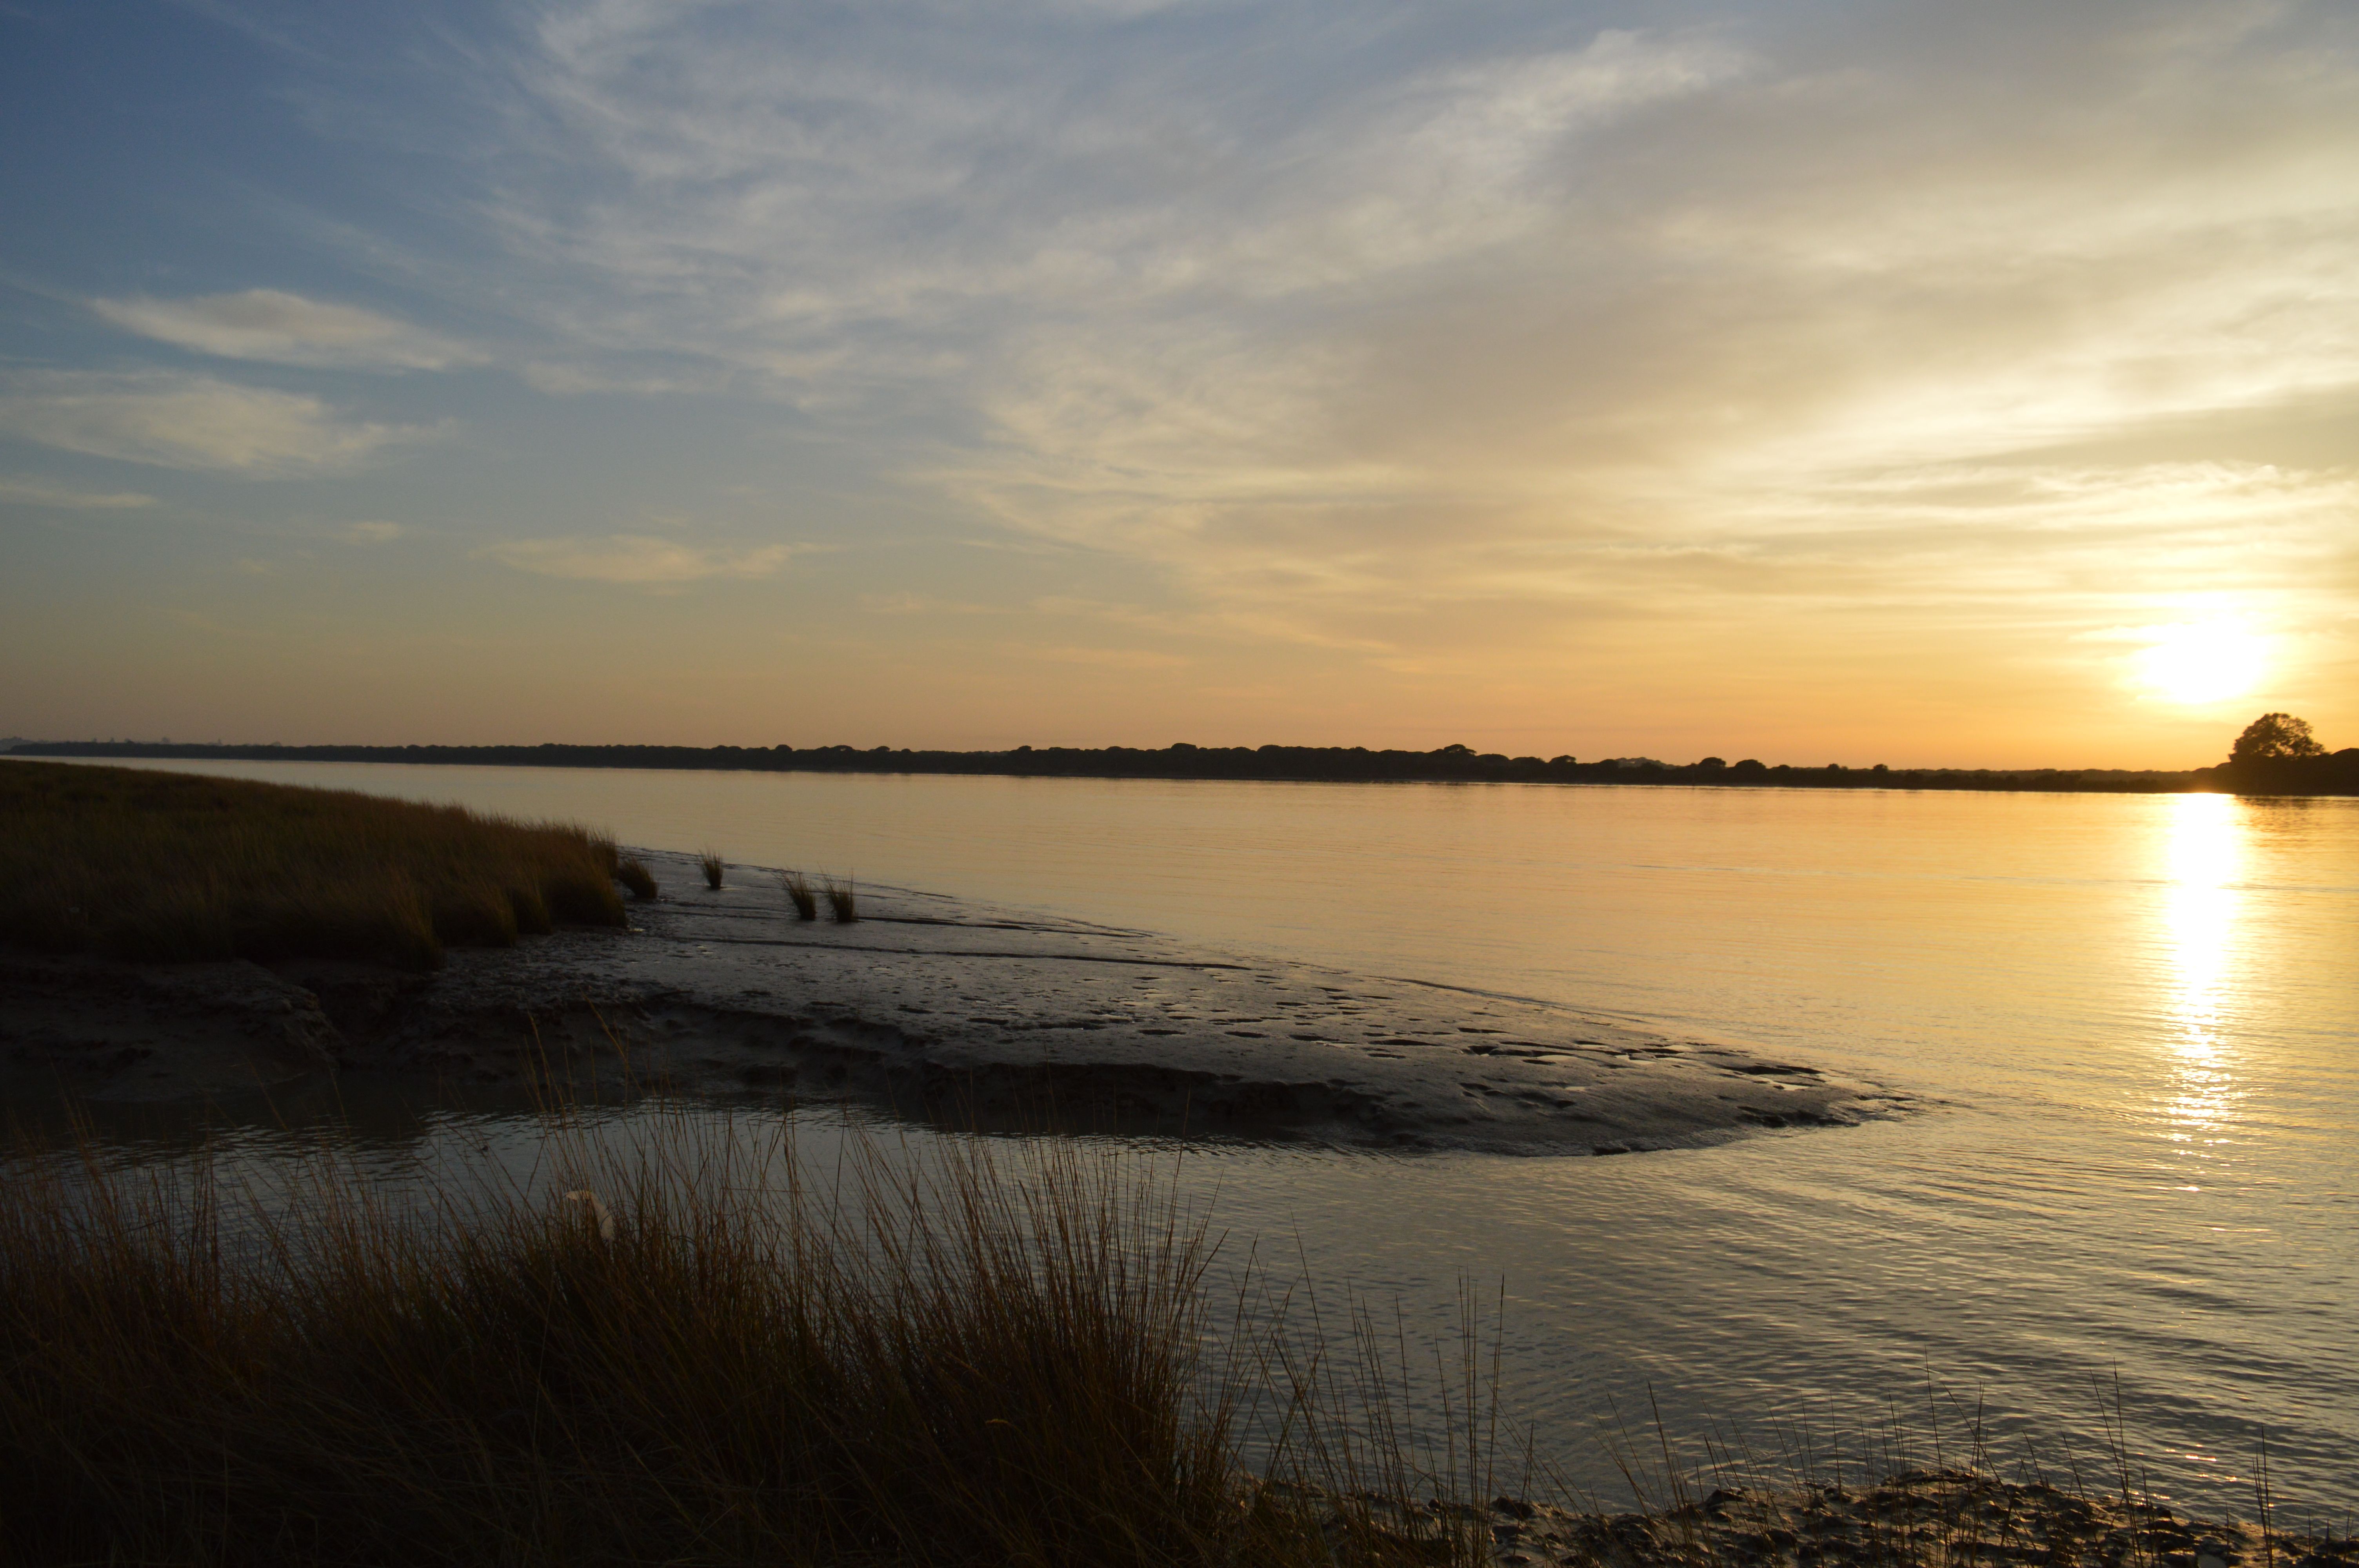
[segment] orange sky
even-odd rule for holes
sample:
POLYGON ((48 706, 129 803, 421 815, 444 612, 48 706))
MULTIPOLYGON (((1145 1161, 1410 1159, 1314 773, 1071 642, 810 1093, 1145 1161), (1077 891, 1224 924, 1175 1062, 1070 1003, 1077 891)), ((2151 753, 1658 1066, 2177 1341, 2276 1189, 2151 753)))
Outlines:
POLYGON ((607 0, 507 16, 459 5, 375 19, 228 3, 125 30, 59 5, 3 16, 10 145, 0 271, 0 734, 315 741, 640 741, 947 746, 1294 742, 1931 765, 2194 766, 2264 708, 2305 714, 2331 746, 2359 742, 2359 36, 2347 8, 2305 4, 1970 6, 988 5, 920 18, 607 0))

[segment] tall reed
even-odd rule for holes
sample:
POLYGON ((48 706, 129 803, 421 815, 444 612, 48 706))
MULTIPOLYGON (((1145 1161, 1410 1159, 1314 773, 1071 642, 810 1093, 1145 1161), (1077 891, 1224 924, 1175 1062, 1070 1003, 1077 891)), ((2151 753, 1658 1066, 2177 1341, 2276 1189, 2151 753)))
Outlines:
POLYGON ((723 887, 726 863, 717 850, 708 848, 700 853, 699 865, 709 889, 718 891, 723 887))

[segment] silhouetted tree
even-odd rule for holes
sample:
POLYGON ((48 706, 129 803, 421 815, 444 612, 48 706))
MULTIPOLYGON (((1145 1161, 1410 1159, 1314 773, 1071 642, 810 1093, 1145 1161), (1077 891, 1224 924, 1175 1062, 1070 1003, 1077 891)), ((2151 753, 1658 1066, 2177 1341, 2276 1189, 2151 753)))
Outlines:
POLYGON ((2314 737, 2307 720, 2281 712, 2266 713, 2247 726, 2234 741, 2229 759, 2232 763, 2268 759, 2323 756, 2325 749, 2314 737))

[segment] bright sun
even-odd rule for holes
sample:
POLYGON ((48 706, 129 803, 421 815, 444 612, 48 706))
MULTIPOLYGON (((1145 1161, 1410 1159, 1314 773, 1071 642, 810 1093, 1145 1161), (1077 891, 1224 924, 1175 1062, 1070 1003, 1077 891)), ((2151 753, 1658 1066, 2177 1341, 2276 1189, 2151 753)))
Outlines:
POLYGON ((2135 658, 2139 684, 2152 694, 2169 701, 2190 706, 2215 703, 2246 694, 2257 684, 2263 670, 2266 648, 2263 640, 2234 622, 2208 622, 2154 628, 2155 641, 2135 658))

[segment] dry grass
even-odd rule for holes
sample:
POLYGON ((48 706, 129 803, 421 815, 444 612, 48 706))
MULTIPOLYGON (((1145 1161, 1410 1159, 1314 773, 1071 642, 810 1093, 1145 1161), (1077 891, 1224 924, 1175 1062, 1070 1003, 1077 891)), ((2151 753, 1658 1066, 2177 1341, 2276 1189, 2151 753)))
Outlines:
POLYGON ((634 855, 618 858, 613 878, 621 883, 636 900, 650 902, 658 897, 658 884, 648 868, 634 855))
MULTIPOLYGON (((1205 1231, 1135 1166, 1039 1146, 1010 1161, 967 1152, 929 1175, 867 1151, 823 1182, 775 1144, 688 1130, 684 1120, 624 1156, 575 1150, 534 1183, 398 1210, 333 1150, 322 1148, 286 1197, 233 1195, 208 1172, 117 1173, 88 1155, 21 1165, 0 1195, 0 1558, 23 1563, 591 1564, 594 1563, 1260 1564, 1473 1562, 1410 1509, 1405 1527, 1334 1497, 1356 1477, 1306 1469, 1316 1449, 1282 1440, 1261 1480, 1240 1465, 1238 1379, 1205 1374, 1205 1231)), ((1289 1406, 1277 1423, 1299 1433, 1310 1424, 1289 1406)))
POLYGON ((723 887, 725 870, 725 861, 717 850, 708 848, 700 854, 699 866, 710 891, 718 891, 723 887))
POLYGON ((807 876, 799 871, 788 871, 779 874, 782 889, 795 910, 799 920, 813 921, 817 919, 817 895, 807 876))
POLYGON ((558 924, 621 925, 613 842, 575 825, 522 822, 367 795, 151 771, 8 760, 0 761, 0 883, 16 890, 0 911, 0 940, 50 952, 93 952, 147 961, 321 957, 385 960, 417 969, 435 967, 445 945, 503 946, 558 924))
POLYGON ((855 923, 859 919, 853 881, 848 878, 839 884, 832 877, 822 878, 822 890, 834 921, 839 924, 855 923))

